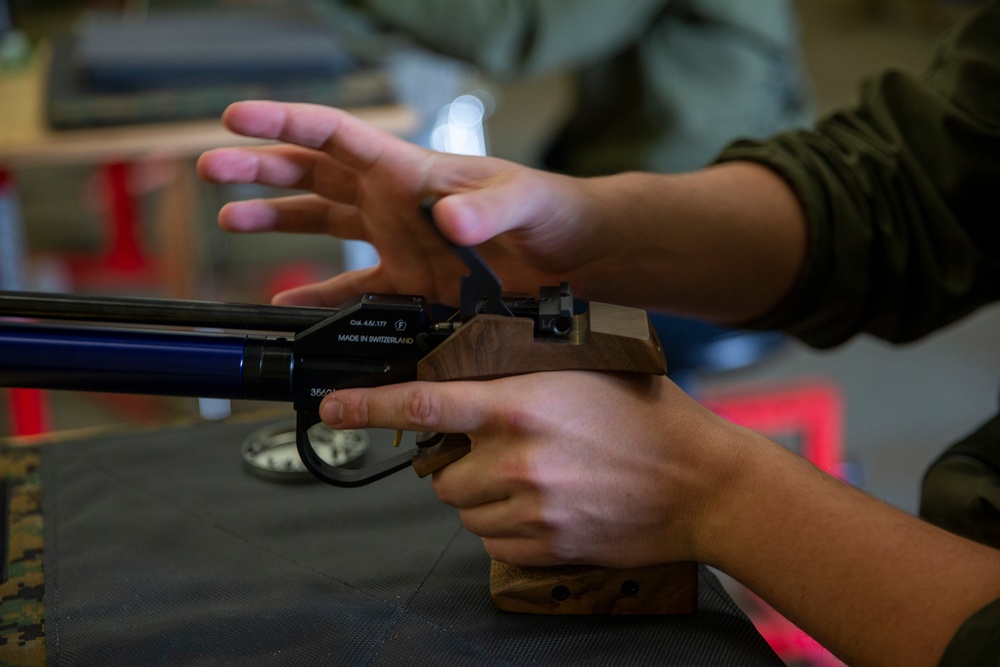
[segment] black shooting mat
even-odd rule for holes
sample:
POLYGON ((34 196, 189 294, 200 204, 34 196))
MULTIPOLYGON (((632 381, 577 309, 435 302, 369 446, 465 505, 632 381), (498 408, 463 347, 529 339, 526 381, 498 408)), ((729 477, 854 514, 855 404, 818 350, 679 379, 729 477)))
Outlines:
POLYGON ((500 612, 488 596, 489 560, 479 540, 461 528, 457 511, 438 502, 429 483, 406 470, 364 487, 346 490, 315 482, 293 485, 264 481, 243 470, 239 446, 262 422, 208 424, 50 444, 42 446, 42 507, 44 519, 45 647, 48 665, 394 664, 525 664, 782 665, 710 571, 701 569, 698 613, 690 616, 609 617, 531 616, 500 612))

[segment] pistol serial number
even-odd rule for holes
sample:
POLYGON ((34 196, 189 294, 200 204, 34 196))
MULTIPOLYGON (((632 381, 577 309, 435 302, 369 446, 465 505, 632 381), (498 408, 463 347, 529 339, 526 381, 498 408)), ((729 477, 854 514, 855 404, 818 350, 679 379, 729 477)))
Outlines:
POLYGON ((310 391, 310 397, 322 397, 327 395, 333 393, 334 390, 329 388, 312 388, 310 391))

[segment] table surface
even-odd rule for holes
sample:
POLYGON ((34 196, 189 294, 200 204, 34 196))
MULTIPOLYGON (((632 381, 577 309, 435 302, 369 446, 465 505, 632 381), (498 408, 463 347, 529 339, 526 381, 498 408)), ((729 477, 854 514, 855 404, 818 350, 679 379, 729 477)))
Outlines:
MULTIPOLYGON (((489 559, 479 539, 462 528, 457 512, 438 501, 429 482, 406 470, 368 486, 343 490, 318 483, 285 484, 262 480, 246 472, 241 463, 241 444, 261 427, 274 428, 274 419, 183 424, 161 429, 105 433, 26 448, 0 447, 0 480, 7 484, 11 525, 7 552, 24 574, 24 587, 12 578, 0 592, 6 623, 0 639, 23 664, 86 664, 119 665, 149 664, 206 665, 366 664, 557 665, 715 665, 776 666, 782 663, 708 570, 701 568, 698 612, 680 616, 537 616, 499 612, 488 595, 489 559), (33 569, 24 567, 25 555, 35 556, 33 569)), ((392 449, 392 432, 371 431, 372 445, 392 449)))
MULTIPOLYGON (((126 161, 152 157, 194 157, 206 150, 229 145, 246 145, 265 142, 235 135, 224 128, 219 120, 190 121, 75 130, 52 130, 45 122, 44 104, 50 50, 42 43, 25 68, 18 70, 0 70, 0 163, 7 167, 50 166, 126 161)), ((352 113, 380 128, 396 134, 406 134, 415 130, 418 124, 417 114, 405 105, 386 105, 352 109, 352 113)))

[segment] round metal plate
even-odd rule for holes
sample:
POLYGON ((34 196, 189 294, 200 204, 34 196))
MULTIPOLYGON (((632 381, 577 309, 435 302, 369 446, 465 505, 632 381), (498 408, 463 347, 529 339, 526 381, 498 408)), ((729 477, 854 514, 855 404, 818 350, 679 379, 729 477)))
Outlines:
MULTIPOLYGON (((258 477, 271 481, 293 482, 317 480, 303 465, 297 450, 295 420, 290 420, 259 429, 246 438, 241 447, 242 457, 247 470, 258 477)), ((359 458, 369 449, 370 436, 365 430, 333 430, 320 422, 309 429, 308 436, 313 448, 322 459, 331 465, 343 465, 359 458)))

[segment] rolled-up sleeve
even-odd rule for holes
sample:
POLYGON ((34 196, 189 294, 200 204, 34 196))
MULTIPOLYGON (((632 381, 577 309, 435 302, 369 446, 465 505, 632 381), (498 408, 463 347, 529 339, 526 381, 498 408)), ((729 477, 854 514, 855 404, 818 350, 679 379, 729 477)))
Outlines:
POLYGON ((1000 598, 977 612, 962 625, 949 644, 940 662, 940 667, 994 667, 1000 663, 1000 598))
POLYGON ((772 311, 748 327, 785 330, 817 348, 836 345, 863 331, 894 342, 910 341, 964 316, 1000 296, 1000 37, 1000 5, 992 2, 945 38, 930 68, 920 77, 892 70, 865 81, 858 106, 823 119, 814 130, 781 134, 768 141, 739 141, 725 150, 718 161, 747 160, 767 165, 786 179, 802 203, 808 223, 809 247, 806 262, 789 295, 772 311))

